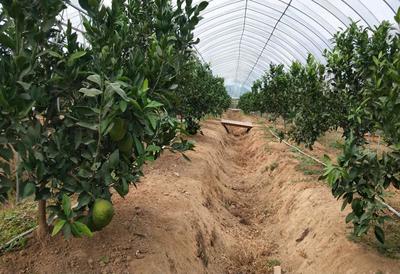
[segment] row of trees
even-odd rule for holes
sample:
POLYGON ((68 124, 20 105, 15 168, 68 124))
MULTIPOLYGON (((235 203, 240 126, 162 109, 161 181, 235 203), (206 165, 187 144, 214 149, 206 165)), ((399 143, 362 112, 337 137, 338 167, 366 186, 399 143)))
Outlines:
MULTIPOLYGON (((287 125, 282 135, 286 134, 297 143, 302 143, 311 148, 315 141, 328 130, 342 128, 345 141, 342 154, 335 165, 327 158, 328 165, 324 175, 332 187, 332 192, 335 197, 343 199, 343 208, 351 204, 352 211, 345 220, 354 224, 354 233, 359 236, 365 233, 372 227, 378 240, 384 242, 383 223, 388 218, 384 211, 385 207, 380 201, 384 200, 384 193, 391 186, 400 189, 400 125, 398 121, 400 116, 400 35, 387 21, 374 28, 365 28, 353 23, 346 29, 337 33, 334 37, 334 48, 325 51, 326 65, 319 64, 310 54, 305 64, 294 62, 286 71, 282 65, 272 65, 262 78, 255 82, 251 92, 243 95, 240 99, 239 105, 245 112, 256 111, 269 113, 271 119, 282 118, 287 125), (376 133, 384 138, 387 148, 380 153, 370 150, 366 145, 365 133, 376 133)), ((400 24, 400 9, 394 19, 400 24)))
MULTIPOLYGON (((196 81, 186 69, 192 64, 208 72, 204 89, 213 89, 216 81, 219 89, 218 98, 226 93, 219 78, 214 78, 207 67, 194 60, 192 46, 198 42, 194 40, 193 30, 201 18, 199 13, 207 7, 206 1, 194 6, 190 0, 178 0, 175 7, 167 0, 144 1, 140 0, 113 0, 110 8, 95 0, 80 0, 80 5, 86 11, 82 15, 86 45, 79 43, 79 37, 69 22, 65 28, 57 17, 70 1, 53 0, 39 1, 15 0, 0 0, 0 195, 5 197, 15 186, 11 162, 16 152, 19 157, 17 172, 21 180, 21 195, 25 197, 33 195, 39 203, 39 235, 48 234, 48 226, 55 218, 54 234, 61 231, 67 236, 91 235, 87 220, 91 218, 93 206, 99 198, 110 201, 114 191, 123 197, 128 193, 130 184, 135 184, 142 174, 141 168, 146 161, 154 160, 164 148, 183 150, 190 149, 193 145, 185 141, 176 144, 176 136, 185 132, 184 126, 174 117, 186 107, 179 86, 184 81, 196 81), (77 205, 71 206, 71 196, 77 199, 77 205)), ((220 106, 206 110, 210 112, 220 111, 220 106)))
POLYGON ((194 134, 199 130, 200 126, 199 122, 201 118, 208 114, 215 115, 220 115, 231 105, 231 99, 225 88, 223 78, 213 76, 210 67, 207 65, 202 65, 195 57, 191 61, 186 64, 179 78, 179 84, 176 92, 181 96, 176 96, 177 100, 177 113, 187 122, 187 130, 190 134, 194 134))

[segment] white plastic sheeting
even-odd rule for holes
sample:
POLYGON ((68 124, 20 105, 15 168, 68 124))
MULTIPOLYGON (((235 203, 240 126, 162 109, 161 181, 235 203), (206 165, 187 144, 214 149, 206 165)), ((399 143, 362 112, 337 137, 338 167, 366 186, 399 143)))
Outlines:
MULTIPOLYGON (((385 20, 394 21, 393 17, 400 6, 400 0, 209 0, 209 5, 202 15, 203 19, 195 30, 195 35, 200 38, 200 43, 195 47, 203 62, 210 63, 214 73, 225 78, 226 83, 232 95, 236 96, 244 91, 249 90, 254 80, 258 79, 268 67, 270 63, 282 63, 288 66, 294 59, 304 63, 309 52, 323 63, 323 50, 332 46, 331 39, 336 32, 347 25, 353 20, 363 25, 372 27, 385 20)), ((62 13, 63 20, 72 20, 72 25, 78 29, 82 29, 79 7, 78 0, 70 0, 70 6, 62 13)), ((109 5, 112 0, 104 0, 105 5, 109 5)), ((203 0, 194 0, 195 4, 203 0)))
POLYGON ((372 27, 385 20, 394 22, 393 18, 400 5, 400 0, 210 0, 208 8, 202 13, 203 18, 195 32, 196 36, 200 38, 200 42, 196 47, 199 54, 204 61, 210 63, 215 74, 224 77, 227 84, 234 95, 250 88, 253 81, 259 78, 271 63, 282 63, 288 66, 294 59, 304 63, 309 52, 322 62, 324 49, 332 47, 331 38, 340 28, 344 28, 353 20, 363 25, 372 27))

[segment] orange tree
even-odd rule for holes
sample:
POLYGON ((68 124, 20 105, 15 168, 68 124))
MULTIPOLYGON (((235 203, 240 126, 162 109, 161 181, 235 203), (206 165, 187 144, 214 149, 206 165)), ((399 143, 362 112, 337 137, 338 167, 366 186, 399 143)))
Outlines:
MULTIPOLYGON (((194 42, 192 32, 199 19, 199 13, 207 4, 192 6, 190 1, 186 1, 185 9, 173 9, 169 1, 152 1, 148 2, 155 17, 148 18, 148 25, 157 22, 144 36, 141 30, 148 28, 145 22, 134 24, 137 9, 142 9, 140 1, 112 1, 112 7, 106 7, 94 1, 79 1, 87 13, 84 20, 85 37, 90 45, 85 48, 77 42, 77 35, 71 31, 71 26, 61 33, 58 28, 57 15, 65 8, 64 1, 53 0, 41 1, 2 1, 0 48, 0 108, 0 139, 1 143, 0 156, 7 161, 12 157, 11 146, 15 148, 21 158, 23 196, 33 195, 39 202, 39 235, 45 235, 51 222, 57 217, 52 234, 62 231, 66 236, 91 235, 91 218, 93 206, 98 199, 111 200, 112 188, 122 197, 128 193, 130 185, 138 181, 143 163, 157 157, 165 146, 180 149, 186 149, 192 146, 187 142, 177 145, 171 143, 181 129, 177 120, 169 116, 164 107, 156 98, 163 98, 163 92, 175 88, 175 79, 180 67, 189 56, 189 48, 194 42), (70 196, 77 199, 77 204, 72 206, 70 196), (51 210, 51 214, 47 220, 46 208, 51 210), (191 20, 193 24, 186 24, 185 20, 191 20), (171 61, 180 59, 178 63, 171 61)), ((0 172, 0 190, 7 190, 10 186, 10 166, 2 160, 0 172)))
MULTIPOLYGON (((388 217, 385 212, 386 206, 381 203, 385 196, 385 192, 389 187, 400 188, 400 167, 399 163, 400 155, 400 127, 398 121, 400 117, 400 73, 400 33, 391 33, 389 23, 385 22, 372 31, 364 50, 366 54, 360 55, 353 65, 352 69, 358 68, 357 72, 363 77, 363 85, 357 94, 361 99, 358 105, 351 108, 348 117, 349 124, 354 126, 349 129, 349 136, 345 142, 342 155, 338 156, 338 163, 334 164, 329 160, 325 175, 332 187, 332 192, 335 197, 343 199, 343 208, 350 204, 352 211, 346 216, 346 222, 352 222, 354 226, 354 233, 359 236, 366 233, 372 226, 376 237, 381 243, 385 241, 383 226, 388 217), (364 136, 360 136, 359 131, 365 125, 369 125, 371 131, 375 131, 381 134, 386 141, 383 145, 388 147, 380 152, 371 150, 365 147, 364 136)), ((400 8, 395 18, 396 22, 400 24, 400 8)))
POLYGON ((176 111, 185 121, 188 133, 195 134, 200 128, 200 119, 208 114, 215 115, 220 115, 230 106, 230 98, 225 88, 223 79, 219 77, 214 76, 209 66, 201 63, 198 59, 193 58, 190 62, 187 62, 178 78, 179 84, 174 94, 174 102, 176 111))

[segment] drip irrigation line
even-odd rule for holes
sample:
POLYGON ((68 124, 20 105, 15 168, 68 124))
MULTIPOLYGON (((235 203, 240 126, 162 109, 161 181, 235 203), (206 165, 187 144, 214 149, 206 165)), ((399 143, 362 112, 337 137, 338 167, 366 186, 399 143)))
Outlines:
MULTIPOLYGON (((296 146, 293 145, 282 139, 274 132, 271 129, 267 128, 267 129, 272 135, 283 143, 290 147, 294 149, 303 155, 326 167, 328 165, 313 156, 306 153, 296 146)), ((377 201, 383 205, 390 211, 394 214, 399 218, 400 218, 400 212, 399 212, 391 206, 380 199, 379 198, 375 198, 376 202, 377 201)))
POLYGON ((0 253, 3 249, 4 250, 11 245, 16 241, 23 237, 28 235, 33 232, 33 231, 37 229, 38 226, 36 226, 16 236, 4 244, 0 247, 0 253))

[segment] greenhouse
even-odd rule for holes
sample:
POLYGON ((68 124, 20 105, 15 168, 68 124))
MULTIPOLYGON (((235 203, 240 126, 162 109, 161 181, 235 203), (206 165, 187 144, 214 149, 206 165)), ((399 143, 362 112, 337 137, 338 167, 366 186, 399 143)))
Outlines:
POLYGON ((0 0, 0 273, 247 273, 400 273, 400 0, 394 0, 0 0))

